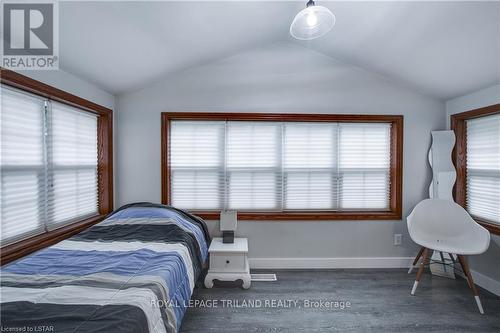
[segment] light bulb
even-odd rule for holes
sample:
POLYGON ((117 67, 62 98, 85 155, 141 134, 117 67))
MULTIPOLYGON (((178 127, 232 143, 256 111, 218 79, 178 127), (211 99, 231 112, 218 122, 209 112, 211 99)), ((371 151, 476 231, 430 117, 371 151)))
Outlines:
POLYGON ((313 26, 317 25, 318 21, 318 19, 315 13, 311 11, 308 15, 306 21, 306 22, 309 27, 313 27, 313 26))

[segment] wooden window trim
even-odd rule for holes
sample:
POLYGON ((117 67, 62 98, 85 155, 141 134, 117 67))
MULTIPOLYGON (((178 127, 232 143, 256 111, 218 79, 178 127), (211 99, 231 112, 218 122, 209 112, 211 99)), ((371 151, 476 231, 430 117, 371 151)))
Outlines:
POLYGON ((70 105, 98 115, 98 193, 99 211, 97 215, 73 223, 5 246, 1 248, 0 260, 2 265, 45 247, 49 246, 71 236, 100 221, 113 210, 113 111, 107 108, 59 89, 35 80, 10 70, 0 68, 0 83, 41 96, 45 98, 70 105))
POLYGON ((1 263, 2 265, 27 255, 35 251, 45 248, 80 232, 90 226, 103 220, 106 215, 98 215, 57 229, 31 237, 27 239, 2 247, 1 252, 1 263))
MULTIPOLYGON (((391 135, 390 152, 391 156, 390 167, 390 211, 343 211, 339 212, 325 211, 270 212, 238 212, 238 220, 290 221, 297 220, 305 221, 354 220, 402 220, 402 212, 403 146, 403 127, 404 119, 402 115, 360 115, 320 114, 281 114, 247 113, 215 113, 193 112, 162 112, 161 117, 161 176, 162 204, 170 205, 170 187, 171 173, 168 152, 170 121, 175 120, 195 120, 244 121, 258 121, 337 122, 380 122, 391 123, 391 135)), ((209 220, 218 220, 220 212, 214 211, 193 211, 192 213, 209 220)))
MULTIPOLYGON (((466 126, 466 121, 472 119, 500 113, 500 104, 493 105, 456 114, 450 116, 451 128, 454 132, 456 137, 456 143, 452 155, 453 162, 455 166, 457 174, 457 178, 454 188, 454 198, 456 202, 466 209, 466 193, 467 171, 466 165, 467 159, 467 149, 466 139, 467 135, 466 126)), ((500 225, 491 222, 483 219, 474 217, 477 222, 494 234, 500 235, 500 225)))

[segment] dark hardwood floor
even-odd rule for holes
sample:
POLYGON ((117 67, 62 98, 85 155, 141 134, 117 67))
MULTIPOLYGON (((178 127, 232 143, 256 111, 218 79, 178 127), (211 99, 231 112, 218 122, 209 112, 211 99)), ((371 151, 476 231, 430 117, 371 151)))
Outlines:
POLYGON ((484 315, 479 314, 473 296, 464 279, 452 280, 431 275, 426 271, 414 297, 410 295, 415 273, 408 275, 405 269, 386 269, 382 270, 364 269, 340 270, 274 270, 278 278, 278 282, 252 282, 252 287, 248 290, 244 290, 227 283, 217 285, 212 289, 196 288, 193 296, 193 306, 189 308, 183 321, 181 333, 208 332, 226 333, 241 332, 330 332, 334 331, 367 332, 500 332, 500 298, 482 289, 479 292, 485 311, 484 315), (351 303, 350 307, 340 308, 340 304, 330 303, 333 308, 305 308, 306 300, 322 300, 328 302, 343 301, 351 303), (233 301, 233 306, 228 306, 229 301, 233 301), (195 306, 194 302, 204 302, 195 306), (276 302, 273 307, 272 300, 276 302))

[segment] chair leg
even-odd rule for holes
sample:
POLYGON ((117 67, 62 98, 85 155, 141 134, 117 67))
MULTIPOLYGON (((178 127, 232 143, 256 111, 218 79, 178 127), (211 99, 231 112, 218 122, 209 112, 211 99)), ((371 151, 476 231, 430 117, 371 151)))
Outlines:
POLYGON ((429 258, 430 253, 429 249, 425 248, 423 248, 423 258, 420 264, 420 266, 416 276, 416 279, 413 286, 411 293, 411 295, 414 295, 416 291, 418 285, 424 270, 426 264, 429 258))
POLYGON ((468 267, 466 262, 464 261, 465 259, 465 257, 460 255, 457 255, 457 258, 462 268, 462 270, 466 278, 467 283, 469 288, 473 288, 469 279, 467 275, 467 271, 468 267))
POLYGON ((423 248, 422 246, 418 253, 413 262, 408 271, 408 274, 410 274, 420 258, 421 257, 424 250, 424 246, 423 248))
POLYGON ((460 263, 464 272, 466 275, 469 286, 471 289, 474 295, 474 297, 480 313, 484 315, 484 312, 478 293, 477 289, 473 281, 473 280, 467 261, 466 257, 462 255, 457 255, 460 263))

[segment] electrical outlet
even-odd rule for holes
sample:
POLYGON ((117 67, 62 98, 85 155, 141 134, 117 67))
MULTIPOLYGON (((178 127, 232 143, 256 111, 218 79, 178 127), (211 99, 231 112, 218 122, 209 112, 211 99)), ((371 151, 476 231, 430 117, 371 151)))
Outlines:
POLYGON ((402 234, 394 234, 394 245, 396 246, 400 246, 402 243, 402 234))

